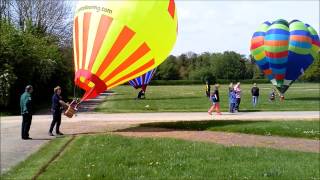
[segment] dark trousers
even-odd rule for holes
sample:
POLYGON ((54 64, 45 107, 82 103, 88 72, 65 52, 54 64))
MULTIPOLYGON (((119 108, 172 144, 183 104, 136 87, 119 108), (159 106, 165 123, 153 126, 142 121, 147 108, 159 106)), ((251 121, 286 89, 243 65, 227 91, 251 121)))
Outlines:
POLYGON ((60 133, 60 130, 59 130, 61 122, 61 113, 54 113, 53 115, 53 119, 51 123, 51 125, 49 131, 50 132, 52 133, 54 127, 56 124, 56 133, 60 133))
POLYGON ((29 136, 29 132, 32 120, 32 115, 27 113, 26 113, 22 115, 22 124, 21 135, 23 139, 26 138, 30 137, 29 136))
POLYGON ((206 96, 209 97, 210 97, 210 91, 206 91, 206 96))
POLYGON ((142 90, 140 91, 139 92, 137 98, 140 99, 145 98, 145 94, 142 90))
POLYGON ((236 101, 235 110, 239 111, 240 101, 241 103, 241 98, 236 98, 236 101))

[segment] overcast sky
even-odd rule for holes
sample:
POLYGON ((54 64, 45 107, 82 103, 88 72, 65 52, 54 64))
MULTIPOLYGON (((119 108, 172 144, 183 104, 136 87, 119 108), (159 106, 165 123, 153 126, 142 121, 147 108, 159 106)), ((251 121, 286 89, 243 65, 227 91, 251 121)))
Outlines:
POLYGON ((175 47, 171 54, 178 55, 190 51, 198 53, 206 52, 222 52, 228 50, 232 50, 249 56, 250 51, 249 49, 251 36, 261 23, 265 21, 273 21, 280 18, 290 21, 294 19, 297 19, 309 24, 319 33, 319 1, 294 0, 274 1, 260 1, 256 0, 246 1, 226 1, 210 0, 205 1, 176 0, 176 6, 178 11, 179 33, 175 47))

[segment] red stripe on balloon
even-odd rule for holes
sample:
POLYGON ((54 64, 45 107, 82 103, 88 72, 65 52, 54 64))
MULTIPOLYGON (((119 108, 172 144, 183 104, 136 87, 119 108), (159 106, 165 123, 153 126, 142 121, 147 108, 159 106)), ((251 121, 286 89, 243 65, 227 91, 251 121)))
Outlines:
POLYGON ((127 44, 132 38, 134 35, 136 33, 126 26, 125 26, 120 33, 112 47, 107 55, 104 59, 103 62, 100 67, 96 74, 98 75, 96 76, 100 76, 111 63, 120 52, 127 44))
POLYGON ((168 8, 168 11, 172 18, 174 18, 175 12, 175 5, 174 0, 170 0, 168 8))
POLYGON ((312 40, 312 44, 313 44, 320 47, 320 41, 312 40))
POLYGON ((141 85, 142 84, 143 85, 145 81, 146 75, 147 74, 143 74, 141 79, 142 79, 141 85))
POLYGON ((263 44, 264 46, 264 42, 262 41, 260 42, 256 42, 251 44, 251 48, 250 49, 252 50, 262 46, 263 44))
POLYGON ((79 30, 78 17, 76 17, 74 21, 75 35, 75 47, 76 55, 77 59, 76 59, 75 63, 77 66, 79 70, 79 39, 78 41, 79 34, 79 30))
POLYGON ((285 74, 276 74, 275 77, 276 80, 283 80, 285 76, 285 74))
POLYGON ((137 69, 126 75, 117 80, 109 85, 107 86, 112 86, 124 80, 126 80, 126 79, 131 77, 138 73, 147 69, 153 66, 155 62, 154 63, 154 59, 152 59, 145 64, 137 69))
POLYGON ((106 77, 104 80, 106 82, 108 81, 119 73, 126 69, 133 64, 150 51, 150 49, 146 43, 144 43, 133 53, 122 63, 106 77))
POLYGON ((272 58, 283 58, 287 56, 288 56, 288 51, 278 52, 269 52, 267 51, 265 52, 267 57, 272 58))
POLYGON ((92 67, 99 51, 100 51, 100 49, 107 33, 111 23, 113 19, 112 18, 108 16, 102 15, 100 19, 99 25, 97 31, 92 52, 89 63, 89 65, 88 69, 91 70, 92 67))
POLYGON ((84 69, 85 65, 86 58, 87 44, 88 39, 89 27, 90 23, 91 13, 84 13, 83 24, 83 46, 82 50, 83 48, 82 64, 82 69, 84 69))

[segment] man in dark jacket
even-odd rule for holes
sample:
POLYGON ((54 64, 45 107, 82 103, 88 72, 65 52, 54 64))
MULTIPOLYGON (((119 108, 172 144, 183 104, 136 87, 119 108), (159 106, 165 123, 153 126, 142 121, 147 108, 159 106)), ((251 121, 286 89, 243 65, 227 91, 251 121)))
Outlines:
POLYGON ((33 91, 33 87, 30 85, 28 85, 27 87, 26 85, 25 92, 21 95, 20 100, 20 104, 22 119, 22 124, 21 135, 23 140, 24 140, 33 139, 29 137, 29 132, 32 120, 32 101, 31 94, 33 91))
POLYGON ((65 107, 69 105, 63 101, 61 96, 61 88, 62 87, 58 86, 54 88, 54 94, 52 97, 52 112, 53 118, 52 122, 50 126, 49 133, 48 131, 49 136, 53 136, 52 132, 55 125, 56 125, 56 134, 58 135, 62 135, 64 134, 60 132, 61 116, 61 114, 64 106, 65 107))
POLYGON ((257 107, 256 106, 258 102, 259 92, 259 88, 258 88, 256 83, 254 83, 252 88, 251 91, 252 97, 252 101, 253 107, 257 107))

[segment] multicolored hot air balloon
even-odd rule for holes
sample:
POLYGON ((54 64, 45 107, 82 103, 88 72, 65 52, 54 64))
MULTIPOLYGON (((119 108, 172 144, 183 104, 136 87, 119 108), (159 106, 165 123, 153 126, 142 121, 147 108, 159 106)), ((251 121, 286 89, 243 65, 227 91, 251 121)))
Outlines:
POLYGON ((129 81, 129 84, 135 88, 135 89, 142 88, 142 89, 145 93, 147 85, 149 84, 154 75, 156 71, 156 69, 152 69, 154 70, 151 70, 141 76, 138 77, 134 79, 129 81))
POLYGON ((309 25, 298 20, 294 20, 289 23, 286 20, 280 19, 271 23, 266 21, 259 27, 258 31, 254 33, 251 42, 251 53, 259 67, 272 83, 280 92, 283 95, 290 86, 314 61, 319 59, 318 54, 320 46, 319 36, 315 30, 309 25))
POLYGON ((102 92, 142 75, 150 70, 155 68, 164 61, 172 49, 176 40, 177 32, 177 12, 175 6, 174 0, 149 1, 127 0, 115 1, 111 0, 109 1, 80 1, 77 7, 74 18, 73 38, 74 48, 75 84, 85 90, 86 92, 82 99, 94 98, 102 92))

